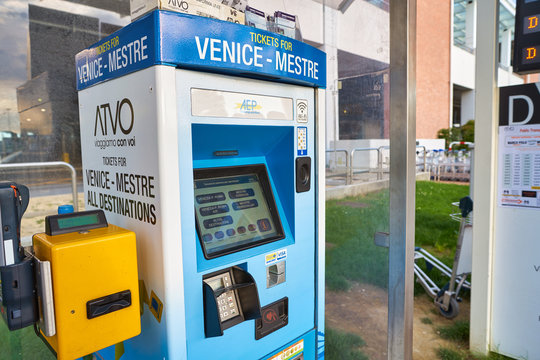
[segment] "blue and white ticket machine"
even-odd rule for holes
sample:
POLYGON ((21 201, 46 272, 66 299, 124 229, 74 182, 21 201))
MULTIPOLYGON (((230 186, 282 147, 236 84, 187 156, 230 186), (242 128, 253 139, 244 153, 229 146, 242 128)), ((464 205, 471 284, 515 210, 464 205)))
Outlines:
POLYGON ((312 46, 286 37, 237 24, 165 11, 154 11, 76 55, 76 70, 79 95, 81 141, 86 209, 103 209, 110 223, 136 232, 141 311, 141 334, 114 347, 99 351, 103 358, 138 359, 322 359, 324 355, 324 89, 326 81, 326 55, 312 46))

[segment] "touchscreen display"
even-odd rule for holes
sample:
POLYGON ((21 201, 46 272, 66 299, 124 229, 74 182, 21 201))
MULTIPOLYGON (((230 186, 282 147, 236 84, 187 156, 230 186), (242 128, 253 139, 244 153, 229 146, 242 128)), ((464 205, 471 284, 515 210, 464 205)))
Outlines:
POLYGON ((283 232, 276 208, 264 165, 255 166, 232 168, 204 169, 205 178, 197 178, 197 169, 195 173, 194 188, 196 216, 199 236, 206 257, 210 258, 282 238, 283 232), (216 177, 206 177, 213 172, 216 177), (238 174, 230 175, 237 169, 238 174))

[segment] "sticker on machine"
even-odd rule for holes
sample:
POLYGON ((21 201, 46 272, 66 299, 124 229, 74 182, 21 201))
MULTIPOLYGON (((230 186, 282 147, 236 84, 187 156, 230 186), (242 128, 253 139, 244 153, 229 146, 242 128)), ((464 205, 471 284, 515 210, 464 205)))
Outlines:
POLYGON ((303 339, 299 341, 283 350, 269 358, 266 359, 269 360, 289 360, 298 359, 298 356, 302 354, 303 353, 304 343, 303 339))
POLYGON ((307 123, 308 121, 308 100, 298 99, 297 98, 296 105, 297 122, 302 123, 307 123))
POLYGON ((266 255, 265 258, 265 266, 268 266, 274 264, 287 258, 287 249, 282 249, 266 255))
POLYGON ((298 127, 297 130, 297 155, 300 156, 306 156, 307 154, 307 127, 298 127))

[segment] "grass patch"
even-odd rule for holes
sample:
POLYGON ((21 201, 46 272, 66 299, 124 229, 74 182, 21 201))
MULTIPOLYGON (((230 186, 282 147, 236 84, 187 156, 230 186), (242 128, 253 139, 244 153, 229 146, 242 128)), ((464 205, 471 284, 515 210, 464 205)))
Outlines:
POLYGON ((460 352, 448 348, 444 348, 442 347, 438 349, 437 348, 436 355, 437 353, 437 358, 441 360, 460 360, 465 359, 460 352))
POLYGON ((325 359, 332 360, 369 360, 368 356, 358 349, 365 345, 365 341, 358 335, 347 333, 329 328, 326 328, 325 339, 325 359))
POLYGON ((430 318, 426 317, 422 318, 421 317, 421 322, 424 324, 433 324, 433 322, 430 318))
POLYGON ((508 357, 501 354, 494 353, 490 353, 487 357, 481 357, 477 359, 480 360, 513 360, 513 358, 508 357))
POLYGON ((44 360, 54 360, 56 358, 46 346, 35 334, 32 326, 22 329, 10 332, 4 322, 0 320, 0 347, 2 354, 0 355, 0 359, 7 360, 33 360, 37 359, 44 360))
POLYGON ((442 347, 436 350, 436 354, 438 359, 443 360, 512 360, 512 358, 507 357, 503 355, 494 353, 490 353, 486 356, 478 355, 473 354, 466 350, 460 350, 460 351, 442 347))
MULTIPOLYGON (((338 200, 331 200, 326 203, 326 239, 328 246, 326 252, 326 282, 329 289, 336 291, 348 290, 352 281, 367 283, 386 288, 388 279, 388 250, 374 245, 373 239, 375 232, 389 230, 389 194, 388 189, 375 193, 338 200), (356 202, 360 206, 353 206, 356 202)), ((416 246, 421 246, 439 258, 448 265, 452 264, 460 224, 450 218, 449 214, 458 212, 458 208, 450 203, 458 201, 469 193, 469 186, 420 181, 416 185, 416 246)), ((447 280, 435 271, 431 274, 434 280, 442 286, 447 280)), ((415 287, 418 293, 424 293, 418 283, 415 287)))
POLYGON ((437 256, 441 256, 443 261, 449 265, 453 264, 452 263, 459 231, 459 223, 453 220, 448 216, 452 213, 458 213, 459 209, 451 203, 456 202, 469 194, 469 187, 464 185, 448 184, 424 181, 418 181, 416 184, 416 221, 415 244, 426 249, 437 256))
POLYGON ((437 330, 441 337, 445 339, 457 342, 464 343, 468 343, 469 339, 469 335, 470 329, 469 321, 460 320, 454 322, 450 325, 446 326, 438 327, 437 330))
MULTIPOLYGON (((455 250, 459 233, 459 222, 452 220, 449 215, 453 213, 459 213, 459 208, 451 204, 458 201, 469 194, 469 187, 465 185, 449 184, 423 181, 416 182, 416 216, 415 245, 423 248, 439 259, 448 266, 452 267, 454 258, 455 250)), ((443 287, 450 279, 444 276, 436 269, 431 271, 422 260, 417 263, 439 287, 443 287)), ((415 282, 415 295, 425 294, 425 291, 419 283, 415 282)), ((460 296, 465 295, 461 291, 460 296)))
POLYGON ((376 231, 388 231, 389 225, 389 218, 388 209, 389 199, 388 190, 357 197, 340 200, 331 200, 326 203, 326 241, 332 245, 327 248, 326 255, 326 284, 332 290, 348 290, 350 281, 354 281, 372 284, 383 288, 387 287, 388 275, 388 250, 374 245, 373 237, 376 231), (363 207, 355 207, 342 204, 346 202, 361 203, 363 207))

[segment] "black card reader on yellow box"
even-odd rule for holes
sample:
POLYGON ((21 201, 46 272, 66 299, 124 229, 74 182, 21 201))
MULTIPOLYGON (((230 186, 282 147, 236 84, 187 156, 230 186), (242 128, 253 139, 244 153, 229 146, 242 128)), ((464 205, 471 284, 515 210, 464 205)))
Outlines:
POLYGON ((102 210, 50 216, 46 218, 46 232, 33 235, 34 256, 41 262, 50 262, 50 277, 52 281, 53 316, 46 319, 47 326, 45 331, 41 324, 46 316, 47 307, 52 308, 46 300, 40 299, 41 330, 43 337, 56 352, 58 359, 76 359, 138 335, 141 331, 140 318, 136 244, 135 233, 108 223, 102 210))

